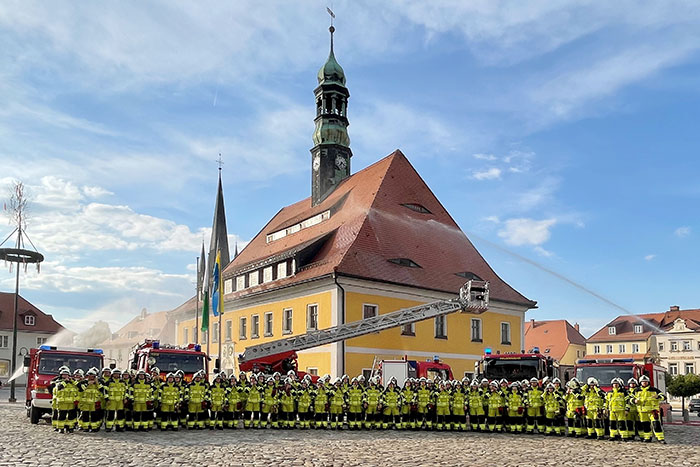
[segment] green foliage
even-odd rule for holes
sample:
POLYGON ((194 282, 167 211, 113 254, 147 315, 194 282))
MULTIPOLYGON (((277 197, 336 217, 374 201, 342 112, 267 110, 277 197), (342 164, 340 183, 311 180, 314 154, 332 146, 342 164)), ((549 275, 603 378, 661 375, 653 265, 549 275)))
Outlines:
POLYGON ((695 374, 687 374, 685 375, 667 375, 666 386, 669 394, 675 397, 682 397, 684 398, 693 396, 700 393, 700 376, 695 374))

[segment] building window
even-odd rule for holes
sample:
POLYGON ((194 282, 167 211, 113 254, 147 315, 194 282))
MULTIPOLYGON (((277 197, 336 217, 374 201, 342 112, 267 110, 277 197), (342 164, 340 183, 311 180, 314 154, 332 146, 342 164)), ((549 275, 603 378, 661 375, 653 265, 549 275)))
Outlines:
POLYGON ((198 332, 197 327, 193 327, 192 330, 192 334, 194 342, 199 343, 198 336, 198 332))
POLYGON ((637 325, 634 325, 634 332, 635 334, 639 334, 643 333, 643 325, 639 324, 635 324, 637 325))
POLYGON ((694 368, 694 363, 685 363, 685 374, 693 374, 695 373, 694 368))
POLYGON ((445 315, 435 317, 435 338, 447 339, 447 332, 446 319, 445 315))
POLYGON ((663 351, 664 349, 664 343, 659 341, 658 346, 659 351, 663 351))
POLYGON ((0 377, 2 377, 7 378, 11 376, 10 370, 10 366, 11 364, 9 360, 1 359, 0 360, 0 377))
POLYGON ((225 341, 229 343, 232 339, 232 323, 231 319, 226 321, 225 334, 225 341))
POLYGON ((318 304, 311 304, 307 306, 307 330, 318 330, 318 304))
POLYGON ((37 343, 37 347, 38 347, 44 344, 47 340, 47 338, 43 337, 37 337, 36 341, 37 343))
POLYGON ((245 276, 243 275, 236 277, 236 291, 245 289, 245 276))
POLYGON ((670 350, 673 352, 678 351, 678 342, 674 341, 671 341, 670 346, 670 350))
POLYGON ((431 212, 427 208, 422 205, 415 203, 405 203, 401 205, 416 212, 427 214, 431 214, 431 212))
POLYGON ((251 338, 255 339, 259 337, 259 315, 252 315, 251 320, 251 338))
POLYGON ((189 330, 188 328, 184 328, 183 331, 183 344, 187 345, 189 342, 189 330))
POLYGON ((624 354, 626 351, 626 345, 624 344, 619 344, 618 349, 619 353, 624 354))
POLYGON ((280 279, 286 277, 287 273, 287 264, 288 263, 285 262, 277 264, 277 278, 280 279))
POLYGON ((401 335, 406 336, 415 336, 415 323, 412 323, 401 326, 401 335))
POLYGON ((672 375, 677 375, 678 373, 678 364, 676 363, 669 363, 669 373, 672 375))
POLYGON ((9 348, 9 336, 7 335, 0 335, 0 348, 9 348))
POLYGON ((501 344, 508 345, 512 344, 511 343, 510 323, 506 322, 502 322, 501 325, 501 344))
POLYGON ((224 294, 229 294, 233 292, 233 280, 231 279, 227 279, 229 280, 225 280, 224 285, 224 294))
POLYGON ((683 350, 686 351, 690 351, 692 350, 691 345, 691 341, 687 340, 685 341, 683 341, 683 350))
POLYGON ((249 286, 252 287, 258 285, 259 281, 259 270, 258 272, 257 270, 250 273, 249 274, 249 286))
POLYGON ((239 320, 239 338, 242 339, 246 339, 247 337, 247 318, 242 316, 239 320))
POLYGON ((264 317, 265 317, 264 335, 269 337, 273 335, 273 313, 271 312, 266 312, 264 317))
POLYGON ((463 271, 465 272, 458 272, 454 274, 458 276, 470 280, 478 280, 478 281, 482 280, 479 276, 472 272, 468 271, 463 271))
MULTIPOLYGON (((581 351, 579 350, 577 350, 577 358, 580 358, 581 356, 581 351)), ((549 350, 548 348, 547 350, 549 350)))
POLYGON ((410 259, 408 258, 393 258, 386 261, 388 261, 395 264, 406 267, 415 268, 420 268, 422 267, 410 259))
POLYGON ((31 315, 25 315, 24 318, 24 324, 27 326, 34 326, 35 324, 35 316, 31 315))
POLYGON ((290 307, 289 309, 283 309, 283 334, 291 334, 293 327, 292 328, 293 322, 293 311, 290 307))
POLYGON ((632 353, 635 354, 639 353, 639 344, 632 344, 632 353))
POLYGON ((363 319, 366 319, 371 318, 377 316, 378 312, 378 306, 376 305, 370 305, 367 304, 363 305, 363 319))
POLYGON ((263 281, 264 283, 273 281, 273 270, 272 266, 269 266, 263 269, 263 281))
POLYGON ((482 324, 481 319, 477 318, 471 318, 471 342, 482 342, 482 324))
POLYGON ((609 335, 614 335, 616 334, 616 330, 615 326, 610 326, 609 325, 608 330, 609 335))
POLYGON ((211 341, 212 343, 216 343, 218 342, 219 332, 219 324, 220 323, 216 322, 212 324, 212 330, 211 341))
POLYGON ((372 369, 364 368, 362 370, 362 374, 366 381, 370 381, 368 380, 372 377, 373 371, 372 369))
POLYGON ((606 353, 611 354, 609 353, 613 353, 613 345, 611 344, 607 344, 606 347, 606 353))
POLYGON ((318 368, 308 367, 307 366, 306 372, 311 375, 314 376, 318 376, 318 368))
POLYGON ((594 345, 593 348, 593 353, 596 354, 600 354, 600 345, 594 345))

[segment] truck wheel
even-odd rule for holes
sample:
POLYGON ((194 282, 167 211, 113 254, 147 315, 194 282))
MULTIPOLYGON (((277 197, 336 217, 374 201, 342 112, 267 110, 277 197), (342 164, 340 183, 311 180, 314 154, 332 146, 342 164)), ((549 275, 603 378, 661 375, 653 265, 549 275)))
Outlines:
POLYGON ((38 424, 39 420, 41 416, 41 413, 39 409, 32 405, 31 404, 29 411, 31 424, 38 424))

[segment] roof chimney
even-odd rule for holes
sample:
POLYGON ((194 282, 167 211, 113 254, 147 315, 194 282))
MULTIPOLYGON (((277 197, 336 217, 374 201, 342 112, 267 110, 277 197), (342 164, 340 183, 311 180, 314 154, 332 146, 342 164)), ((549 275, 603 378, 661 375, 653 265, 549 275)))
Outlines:
POLYGON ((679 306, 675 305, 671 306, 670 305, 670 310, 668 311, 680 311, 680 310, 679 306))
POLYGON ((580 331, 579 323, 575 323, 574 326, 574 327, 577 332, 581 332, 580 331))
POLYGON ((535 319, 531 319, 531 328, 533 328, 534 330, 535 326, 535 319))
POLYGON ((145 319, 148 314, 146 308, 142 308, 140 315, 140 319, 143 320, 145 319))

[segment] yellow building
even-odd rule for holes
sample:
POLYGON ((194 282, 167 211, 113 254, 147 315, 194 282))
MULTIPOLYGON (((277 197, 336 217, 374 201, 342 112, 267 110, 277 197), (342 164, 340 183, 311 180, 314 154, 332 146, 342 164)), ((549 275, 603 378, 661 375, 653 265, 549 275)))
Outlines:
MULTIPOLYGON (((371 369, 375 358, 433 359, 435 355, 452 367, 455 378, 472 373, 486 346, 503 353, 523 350, 524 314, 536 304, 520 294, 496 275, 402 153, 398 151, 356 173, 351 175, 347 112, 348 95, 343 71, 332 53, 318 75, 319 86, 315 89, 317 113, 312 154, 312 196, 281 209, 224 269, 225 314, 222 319, 222 368, 228 371, 236 370, 235 355, 242 353, 247 346, 346 323, 435 300, 454 298, 463 284, 471 278, 490 281, 491 308, 481 315, 457 313, 299 352, 299 369, 313 374, 354 375, 371 369)), ((181 319, 178 325, 179 344, 194 336, 195 318, 181 319)), ((219 342, 211 342, 210 354, 219 355, 219 342)), ((210 327, 212 337, 219 332, 215 325, 210 327)))
POLYGON ((537 347, 541 353, 558 361, 561 370, 574 377, 574 367, 577 360, 586 356, 586 340, 580 333, 578 324, 571 325, 567 320, 555 320, 537 321, 532 319, 525 325, 525 348, 529 350, 537 347))

